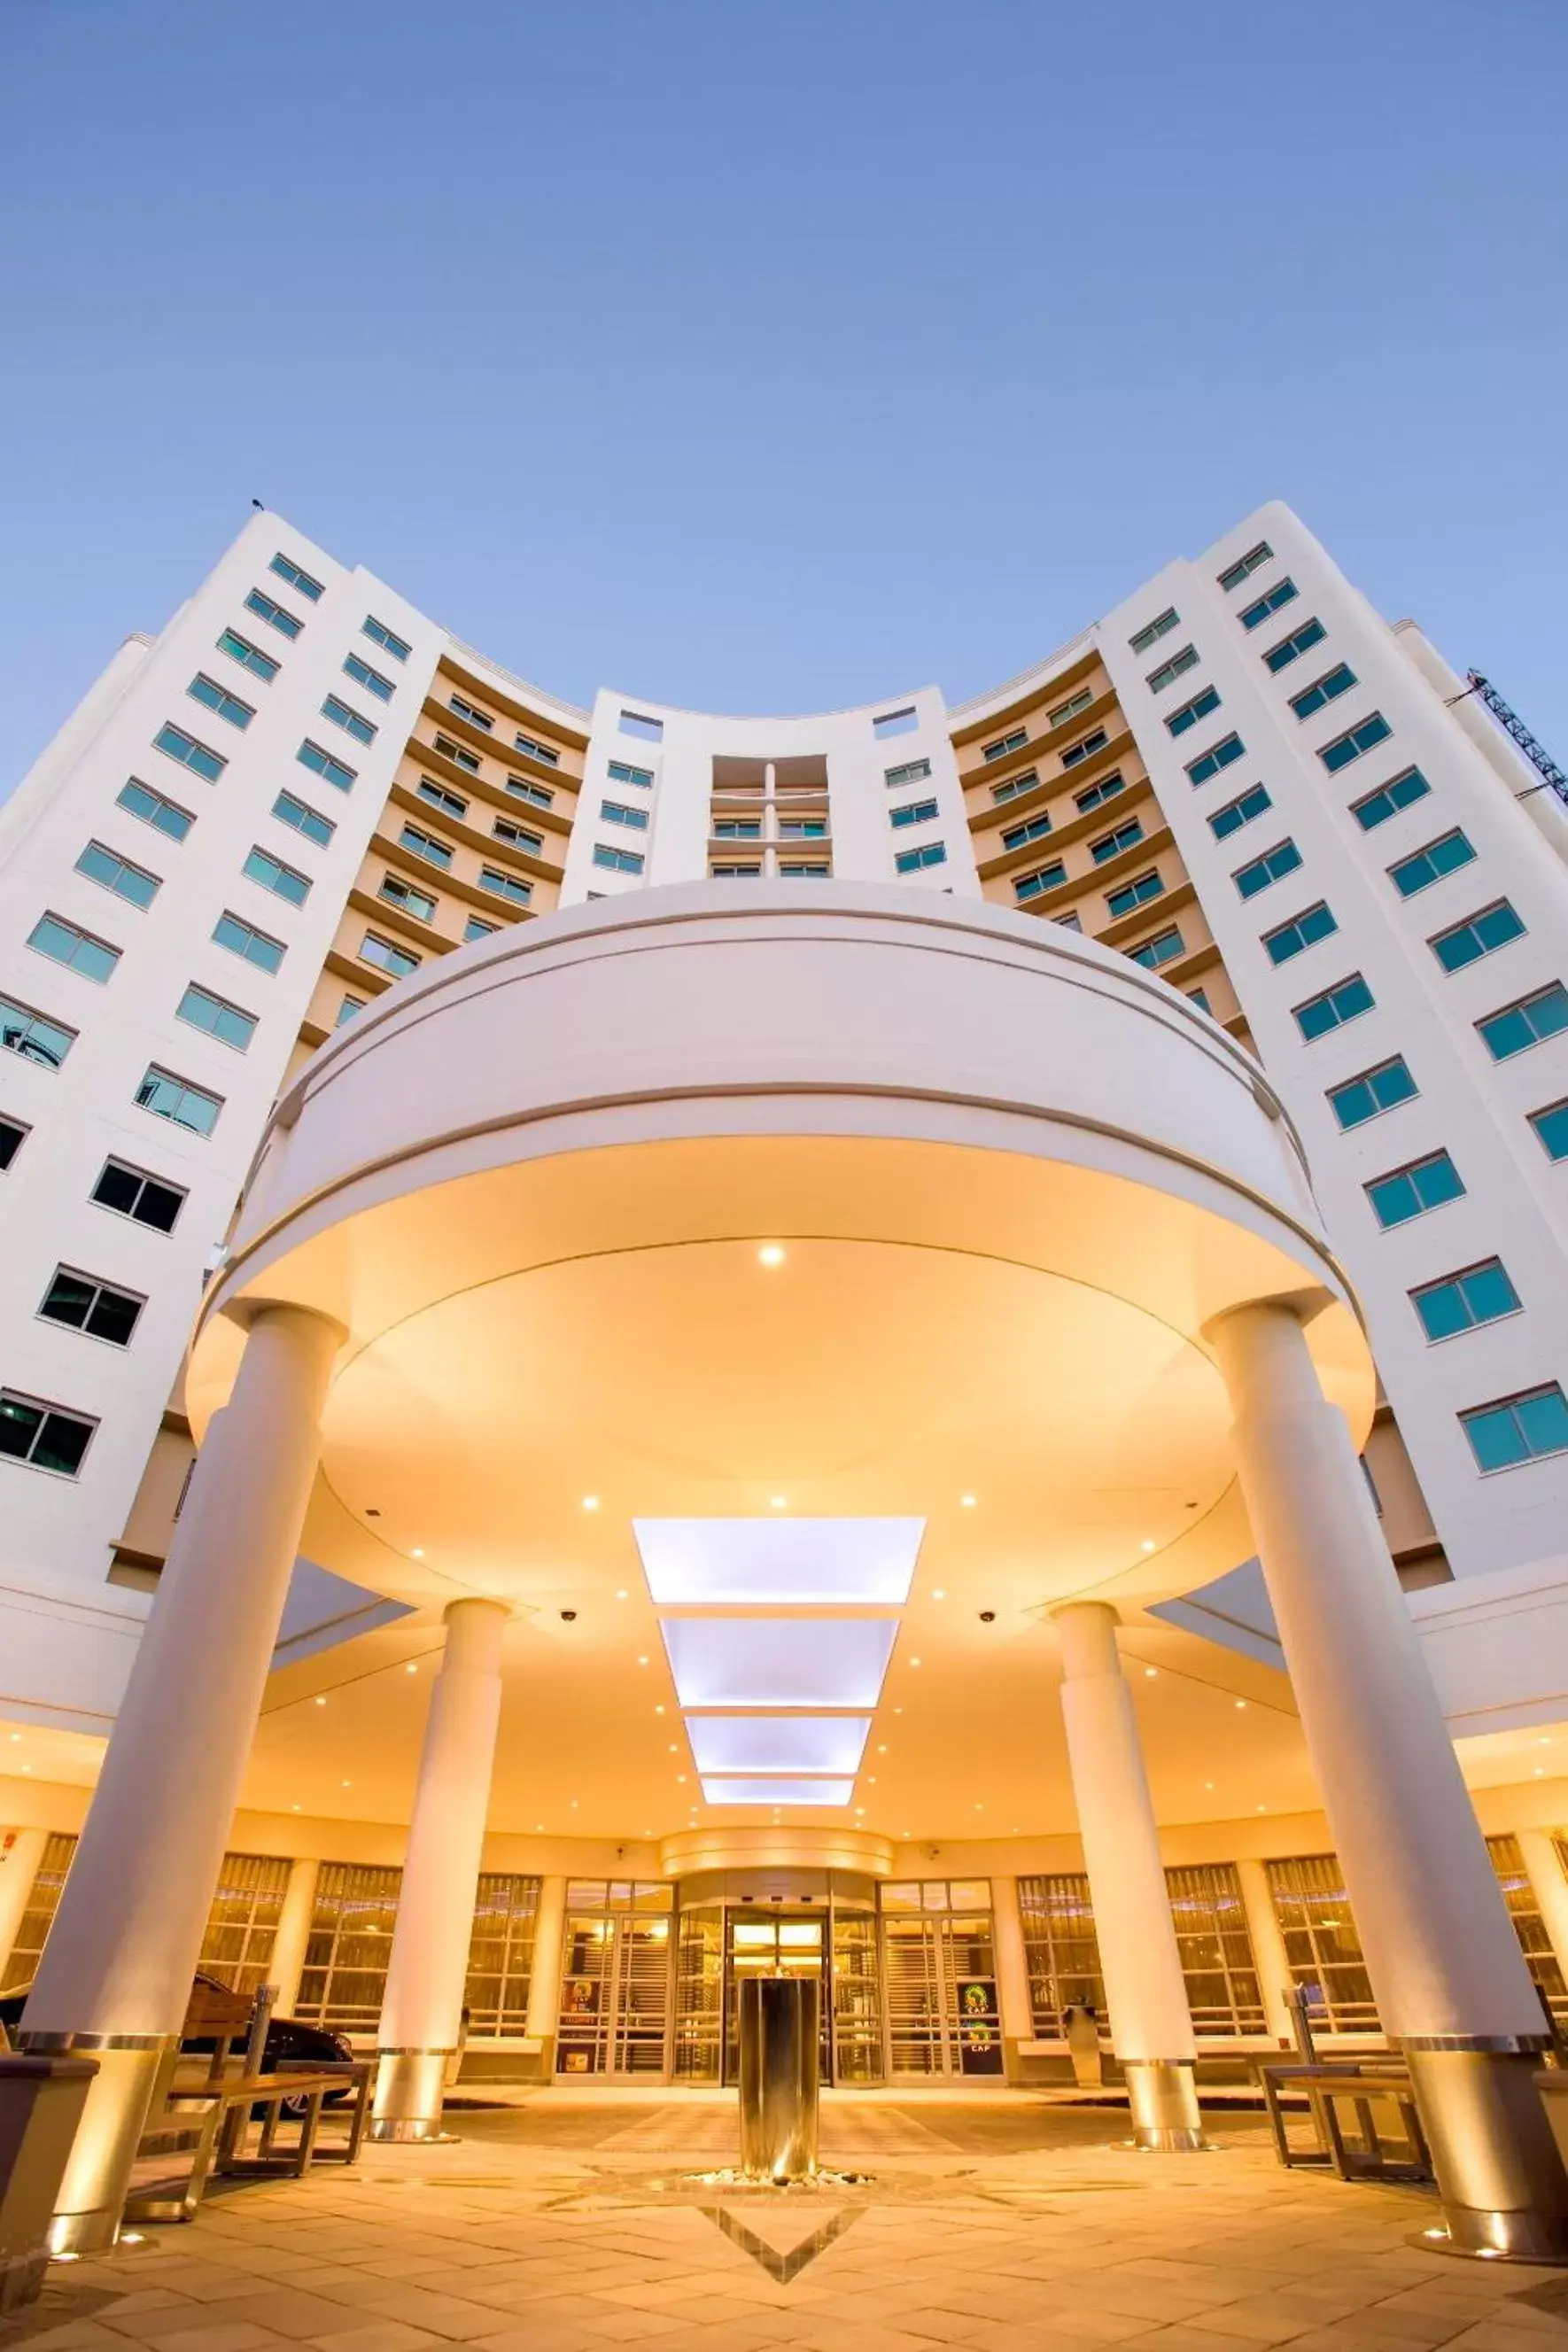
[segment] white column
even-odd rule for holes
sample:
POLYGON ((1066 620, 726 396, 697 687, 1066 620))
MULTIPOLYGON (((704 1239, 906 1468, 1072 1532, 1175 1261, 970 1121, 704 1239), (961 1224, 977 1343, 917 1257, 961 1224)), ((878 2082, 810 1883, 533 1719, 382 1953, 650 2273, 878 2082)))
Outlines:
POLYGON ((475 1598, 448 1605, 444 1661, 432 1687, 378 2036, 379 2058, 371 2134, 381 2140, 439 2138, 447 2064, 457 2049, 500 1710, 501 1634, 509 1612, 501 1601, 475 1598))
POLYGON ((0 1979, 4 1977, 44 1853, 48 1832, 40 1828, 24 1828, 8 1832, 11 1842, 0 1853, 0 1979))
POLYGON ((292 1860, 267 1978, 278 1990, 274 2013, 280 2018, 291 2015, 297 2003, 314 1907, 320 1860, 305 1858, 292 1860))
POLYGON ((1382 2021, 1408 2057, 1453 2243, 1472 2250, 1568 2253, 1568 2181, 1531 2078, 1542 2038, 1542 2015, 1342 1413, 1324 1400, 1298 1314, 1272 1302, 1235 1309, 1209 1328, 1235 1414, 1234 1441, 1242 1491, 1382 2021))
POLYGON ((527 2039, 539 2041, 542 2047, 542 2072, 546 2081, 552 2078, 558 2026, 565 1933, 567 1880, 564 1874, 552 1874, 542 1877, 537 1915, 525 2029, 527 2039))
POLYGON ((1020 2076, 1019 2043, 1035 2039, 1028 1968, 1016 1876, 1005 1875, 991 1879, 994 1946, 1000 2026, 1009 2076, 1020 2076))
POLYGON ((230 1402, 210 1424, 23 2022, 25 2047, 88 2051, 100 2061, 61 2186, 52 2242, 57 2252, 107 2244, 116 2233, 132 2160, 163 2054, 178 2041, 319 1458, 321 1414, 342 1328, 310 1311, 278 1305, 255 1310, 230 1402))
POLYGON ((1127 2080, 1136 2145, 1151 2148, 1190 2149, 1204 2144, 1194 2082, 1195 2044, 1131 1694, 1121 1671, 1116 1641, 1117 1612, 1102 1602, 1079 1601, 1052 1612, 1061 1641, 1065 1677, 1061 1694, 1070 1769, 1100 1948, 1114 2052, 1127 2080))
POLYGON ((1547 1936, 1564 1976, 1568 1978, 1568 1884, 1553 1837, 1547 1832, 1533 1828, 1515 1832, 1527 1875, 1535 1895, 1547 1936))
POLYGON ((1285 2044, 1291 2041, 1290 2013, 1285 1994, 1293 1982, 1285 1943, 1263 1861, 1242 1858, 1236 1865, 1258 1975, 1267 2032, 1285 2044))

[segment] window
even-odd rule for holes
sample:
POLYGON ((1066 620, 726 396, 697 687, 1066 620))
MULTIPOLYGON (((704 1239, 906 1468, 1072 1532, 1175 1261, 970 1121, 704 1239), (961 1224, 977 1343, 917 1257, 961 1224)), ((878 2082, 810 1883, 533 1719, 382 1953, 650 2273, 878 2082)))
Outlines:
POLYGON ((395 1866, 324 1862, 320 1866, 307 1947, 310 1960, 302 1973, 293 2014, 310 2024, 374 2033, 383 1998, 403 1872, 395 1866))
MULTIPOLYGON (((939 802, 933 797, 904 803, 889 810, 890 824, 896 829, 932 821, 938 817, 939 802)), ((1028 830, 1025 827, 1018 837, 1029 838, 1028 830)), ((1049 821, 1047 817, 1041 830, 1048 829, 1049 821)), ((1008 841, 1008 835, 1003 835, 1005 845, 1008 841)))
POLYGON ((41 1066, 58 1070, 79 1034, 7 998, 0 996, 0 1048, 41 1066))
POLYGON ((51 1280, 38 1310, 40 1317, 82 1331, 121 1348, 129 1344, 145 1298, 60 1265, 51 1280))
POLYGON ((196 983, 190 983, 177 1008, 177 1017, 241 1052, 247 1050, 257 1025, 257 1016, 217 996, 196 983))
POLYGON ((647 831, 649 824, 649 812, 645 808, 633 806, 605 799, 601 803, 601 819, 626 827, 647 831))
POLYGON ((777 869, 780 878, 827 878, 830 873, 830 866, 821 860, 810 861, 780 858, 777 869))
POLYGON ((479 775, 482 770, 482 762, 479 754, 438 732, 434 738, 433 748, 437 753, 447 759, 468 773, 479 775))
POLYGON ((121 950, 53 913, 41 917, 27 939, 28 946, 101 985, 112 976, 121 950))
POLYGON ((1413 767, 1352 804, 1351 812, 1364 831, 1371 831, 1407 806, 1426 796, 1431 789, 1419 769, 1413 767))
POLYGON ((1378 1223, 1386 1231, 1464 1194, 1466 1189, 1447 1150, 1439 1150, 1366 1184, 1364 1189, 1378 1223))
POLYGON ((1058 1875, 1018 1877, 1016 1890, 1029 1981, 1033 2027, 1036 2036, 1056 2038, 1062 2034, 1062 2013, 1068 2006, 1091 2007, 1103 2017, 1106 2003, 1088 1877, 1076 1873, 1058 1875))
POLYGON ((377 893, 379 898, 416 919, 426 922, 433 919, 437 902, 435 897, 395 874, 388 872, 383 876, 377 893))
POLYGON ((421 777, 416 789, 417 797, 459 822, 467 817, 469 804, 466 799, 429 778, 421 777))
POLYGON ((136 1104, 156 1115, 202 1136, 211 1135, 222 1108, 222 1099, 153 1064, 149 1068, 135 1092, 136 1104))
POLYGON ((1010 731, 983 747, 983 761, 994 761, 1026 745, 1028 740, 1026 728, 1020 727, 1010 731))
POLYGON ((1266 2020, 1240 1883, 1234 1864, 1223 1863, 1169 1867, 1165 1872, 1168 1899, 1193 2025, 1197 2033, 1213 2036, 1247 2036, 1264 2032, 1266 2020))
POLYGON ((1289 706, 1300 720, 1307 719, 1330 702, 1359 683, 1356 676, 1346 664, 1341 663, 1309 687, 1289 698, 1289 706))
POLYGON ((195 821, 192 814, 134 778, 130 778, 117 795, 116 804, 175 841, 184 841, 195 821))
POLYGON ((1282 964, 1317 941, 1337 930, 1337 920, 1324 903, 1319 903, 1265 936, 1262 943, 1274 965, 1282 964))
POLYGON ((1121 919, 1163 893, 1165 886, 1163 877, 1156 871, 1152 870, 1107 893, 1107 905, 1112 919, 1121 919))
POLYGON ((1530 1123, 1549 1159, 1555 1161, 1568 1157, 1568 1101, 1563 1101, 1529 1114, 1530 1123))
POLYGON ((270 853, 258 845, 247 856, 242 869, 245 876, 295 906, 303 906, 312 885, 309 877, 273 856, 270 853))
POLYGON ((95 1421, 50 1403, 6 1391, 0 1391, 0 1455, 63 1476, 76 1477, 97 1424, 95 1421))
POLYGON ((184 1191, 154 1177, 136 1166, 110 1158, 107 1161, 89 1197, 94 1202, 162 1233, 173 1232, 186 1196, 184 1191))
POLYGON ((1179 616, 1175 608, 1170 607, 1132 635, 1128 642, 1135 655, 1146 653, 1162 638, 1178 625, 1179 616))
POLYGON ((1093 730, 1075 744, 1063 750, 1061 759, 1064 771, 1083 763, 1106 748, 1109 739, 1107 732, 1102 727, 1093 730))
POLYGON ((542 855, 544 840, 541 835, 519 824, 499 817, 492 821, 492 836, 531 855, 542 855))
POLYGON ((1412 897, 1444 876, 1472 861, 1476 853, 1462 830, 1456 828, 1388 868, 1389 877, 1402 898, 1412 897))
POLYGON ((247 728, 255 713, 254 708, 232 694, 219 683, 203 673, 198 673, 187 688, 187 694, 241 731, 247 728))
POLYGON ((329 845, 335 829, 333 823, 285 790, 279 793, 270 812, 276 818, 320 845, 329 845))
POLYGON ((1373 1007, 1373 995, 1362 975, 1357 972, 1294 1008, 1292 1013, 1304 1042, 1310 1042, 1355 1018, 1373 1007))
POLYGON ((881 740, 915 730, 919 722, 914 706, 907 706, 874 718, 872 722, 874 737, 881 740))
POLYGON ((1194 645, 1188 644, 1163 664, 1149 674, 1146 682, 1151 692, 1160 693, 1197 663, 1198 656, 1194 645))
POLYGON ((1238 735, 1232 733, 1219 741, 1207 752, 1187 765, 1186 772, 1194 787, 1202 786, 1244 754, 1245 746, 1238 735))
POLYGON ((1205 1013, 1212 1015, 1212 1006, 1205 990, 1201 987, 1187 992, 1188 1001, 1197 1006, 1205 1013))
POLYGON ((1418 1090, 1402 1055, 1396 1055, 1328 1091, 1327 1099, 1342 1129, 1348 1130, 1416 1096, 1418 1090))
POLYGON ((384 702, 390 700, 395 691, 395 682, 365 662, 356 653, 350 651, 342 663, 343 672, 354 682, 384 702))
POLYGON ((7 1171, 13 1163, 29 1130, 26 1125, 7 1116, 0 1115, 0 1173, 7 1171))
POLYGON ((899 788, 929 779, 931 772, 930 759, 921 758, 889 768, 884 771, 885 787, 899 788))
POLYGON ((1072 695, 1068 699, 1048 710, 1047 716, 1047 730, 1053 730, 1080 714, 1091 705, 1095 698, 1092 688, 1084 688, 1072 695))
POLYGON ((1300 854, 1293 840, 1288 838, 1234 873, 1233 879, 1240 896, 1245 900, 1257 895, 1279 879, 1300 867, 1302 862, 1300 854))
POLYGON ((470 915, 467 920, 464 932, 465 942, 471 942, 481 938, 494 935, 500 927, 474 915, 470 915))
POLYGON ((378 645, 392 657, 405 663, 411 652, 411 646, 373 615, 367 615, 362 625, 362 632, 373 642, 378 645))
POLYGON ((664 730, 663 721, 657 718, 622 708, 619 716, 619 732, 655 742, 661 742, 664 730))
POLYGON ((1145 837, 1142 821, 1134 817, 1089 844, 1089 855, 1094 864, 1102 864, 1142 841, 1145 837))
POLYGON ((289 558, 280 551, 272 558, 269 569, 287 582, 311 602, 319 601, 323 592, 322 584, 302 570, 289 558))
POLYGON ((1556 981, 1532 995, 1480 1020, 1476 1026, 1492 1058, 1500 1062, 1568 1028, 1568 990, 1556 981))
POLYGON ((410 823, 405 822, 400 830, 399 845, 415 855, 446 870, 451 867, 453 851, 449 845, 410 823))
POLYGON ((351 789, 358 772, 308 738, 301 745, 297 754, 297 760, 340 790, 346 792, 351 789))
POLYGON ((1074 795, 1074 805, 1080 814, 1089 814, 1126 789, 1125 779, 1120 772, 1113 772, 1074 795))
POLYGON ((1381 713, 1374 712, 1353 729, 1320 750, 1319 756, 1330 773, 1337 772, 1369 750, 1390 737, 1392 730, 1381 713))
POLYGON ((1082 928, 1081 919, 1077 910, 1069 908, 1053 915, 1050 919, 1060 927, 1065 929, 1081 933, 1082 928))
POLYGON ((614 782, 650 790, 654 782, 653 772, 623 761, 610 760, 607 768, 608 778, 614 782))
POLYGON ((486 733, 493 732, 495 723, 493 716, 475 706, 459 695, 454 693, 448 696, 447 708, 457 716, 467 723, 486 733))
POLYGON ((217 642, 217 648, 263 682, 271 683, 278 674, 280 665, 278 660, 264 652, 231 629, 225 628, 217 642))
POLYGON ((1436 935, 1428 943, 1444 971, 1453 972, 1523 935, 1526 928, 1509 901, 1503 899, 1436 935))
POLYGON ((1025 902, 1055 887, 1065 879, 1065 866, 1059 859, 1014 878, 1015 899, 1025 902))
POLYGON ((729 861, 724 863, 710 865, 710 878, 721 879, 756 878, 761 877, 762 868, 760 863, 729 861))
POLYGON ((1189 702, 1168 716, 1165 721, 1168 730, 1173 737, 1179 737, 1204 718, 1221 707, 1221 699, 1217 691, 1210 686, 1205 688, 1189 702))
POLYGON ((359 951, 361 960, 395 978, 406 976, 418 968, 421 959, 416 953, 373 932, 367 932, 359 951))
POLYGON ((291 641, 297 639, 303 626, 301 622, 258 588, 253 588, 244 600, 246 609, 264 620, 291 641))
POLYGON ((1258 543, 1245 555, 1218 575, 1218 583, 1227 593, 1243 583, 1247 577, 1263 564, 1272 559, 1273 551, 1266 541, 1258 543))
POLYGON ((88 845, 76 862, 76 870, 140 908, 150 907, 161 885, 161 878, 133 864, 95 840, 88 845))
POLYGON ((1521 1301, 1500 1260, 1494 1258, 1417 1288, 1408 1295, 1428 1339, 1437 1341, 1521 1311, 1521 1301))
POLYGON ((947 856, 944 843, 937 841, 900 852, 895 856, 895 870, 900 874, 907 874, 946 863, 947 856))
MULTIPOLYGON (((827 824, 824 818, 782 819, 779 824, 779 836, 781 840, 819 840, 827 838, 827 824)), ((935 803, 931 804, 934 814, 935 803)))
POLYGON ((509 775, 505 779, 505 788, 509 794, 529 802, 534 805, 545 808, 552 807, 554 797, 553 791, 534 782, 509 775))
POLYGON ((754 841, 762 839, 762 824, 760 819, 715 819, 712 829, 714 838, 725 840, 754 841))
POLYGON ((605 844, 595 844, 593 854, 593 863, 597 866, 608 870, 639 875, 644 869, 645 858, 642 853, 615 847, 605 844))
POLYGON ((1304 623, 1264 655, 1265 667, 1272 673, 1276 674, 1287 667, 1311 647, 1324 639, 1326 634, 1323 625, 1314 616, 1304 623))
POLYGON ((1462 1412, 1459 1418, 1479 1468, 1484 1472, 1510 1468, 1523 1462, 1568 1451, 1568 1403, 1560 1386, 1554 1382, 1512 1398, 1462 1412))
POLYGON ((1355 1922, 1349 1905, 1338 1857, 1331 1853, 1267 1861, 1264 1866, 1294 1986, 1308 1995, 1314 2021, 1328 2032, 1377 2031, 1379 2022, 1355 1922))
POLYGON ((1184 955, 1184 944, 1179 928, 1172 927, 1129 950, 1131 960, 1150 970, 1157 970, 1163 964, 1184 955))
MULTIPOLYGON (((483 867, 479 876, 479 887, 491 894, 525 906, 531 901, 533 885, 527 879, 501 872, 498 869, 483 867)), ((637 861, 639 869, 642 861, 637 861)))
POLYGON ((284 943, 261 931, 226 909, 220 917, 213 933, 214 942, 268 972, 277 972, 286 951, 284 943))
POLYGON ((153 740, 153 747, 211 782, 216 782, 227 763, 226 758, 169 721, 162 727, 153 740))
POLYGON ((1250 631, 1258 627, 1275 612, 1295 599, 1298 592, 1292 580, 1287 576, 1263 596, 1241 611, 1238 616, 1245 629, 1250 631))
MULTIPOLYGON (((1047 812, 1025 823, 1004 830, 1001 835, 1001 844, 1004 851, 1012 850, 1048 835, 1053 828, 1050 814, 1047 812)), ((936 807, 934 803, 931 804, 933 814, 936 807)))
POLYGON ((1268 793, 1262 784, 1258 784, 1211 814, 1208 820, 1215 840, 1224 840, 1268 809, 1272 804, 1268 793))
MULTIPOLYGON (((543 763, 553 767, 559 765, 560 752, 555 747, 519 731, 514 737, 515 750, 526 756, 531 756, 543 763)), ((651 776, 647 780, 651 782, 651 776)))
POLYGON ((342 728, 357 741, 367 746, 373 743, 378 730, 374 724, 334 695, 329 694, 321 707, 322 715, 342 728))
POLYGON ((992 788, 993 803, 1004 803, 1018 797, 1036 787, 1038 782, 1037 771, 1032 768, 1020 774, 994 784, 992 788))

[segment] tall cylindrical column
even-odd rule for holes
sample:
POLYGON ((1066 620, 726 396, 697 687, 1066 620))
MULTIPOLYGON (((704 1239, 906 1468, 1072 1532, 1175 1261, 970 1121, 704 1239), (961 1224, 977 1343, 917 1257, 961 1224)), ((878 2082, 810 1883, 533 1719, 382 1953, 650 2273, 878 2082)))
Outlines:
POLYGON ((993 1935, 1000 2024, 1006 2071, 1010 2078, 1018 2079, 1023 2070, 1018 2045, 1035 2038, 1028 1967, 1016 1876, 999 1875, 992 1878, 993 1935))
POLYGON ((1563 1975, 1568 1979, 1568 1882, 1554 1838, 1548 1831, 1522 1829, 1516 1833, 1523 1864, 1539 1907, 1547 1936, 1563 1975))
POLYGON ((1209 1328, 1235 1414, 1234 1440, 1242 1490, 1382 2021, 1406 2053, 1455 2248, 1568 2259, 1568 2179, 1531 2077, 1542 2041, 1541 2011, 1342 1415, 1323 1397, 1297 1313, 1273 1302, 1235 1309, 1209 1328))
POLYGON ((1186 2150, 1204 2146, 1194 2078, 1195 2045, 1131 1695, 1121 1671, 1116 1641, 1117 1612, 1105 1603, 1079 1601, 1052 1612, 1061 1641, 1064 1674, 1062 1698, 1070 1769, 1100 1953, 1113 2048, 1127 2080, 1135 2145, 1151 2149, 1186 2150))
POLYGON ((1290 2015, 1286 1994, 1293 1980, 1282 1931, 1278 1918, 1264 1862, 1254 1859, 1241 1859, 1236 1864, 1248 1933, 1257 1971, 1267 2031, 1278 2041, 1288 2042, 1291 2040, 1290 2015))
POLYGON ((536 1924, 525 2029, 527 2038, 541 2043, 541 2071, 546 2080, 552 2079, 559 2018, 566 1913, 567 1880, 564 1874, 551 1874, 542 1877, 536 1924))
POLYGON ((318 1859, 305 1858, 292 1861, 267 1977, 276 1989, 275 2014, 289 2017, 297 2004, 313 1912, 320 1865, 318 1859))
POLYGON ((210 1423, 22 2026, 25 2049, 89 2052, 100 2062, 59 2190, 52 2242, 56 2252, 107 2245, 116 2233, 132 2162, 163 2054, 177 2044, 317 1465, 321 1409, 342 1328, 316 1313, 280 1305, 255 1312, 229 1404, 210 1423))
POLYGON ((47 1844, 48 1832, 37 1828, 25 1828, 6 1832, 0 1856, 0 1980, 3 1980, 47 1844))
POLYGON ((501 1633, 509 1611, 500 1601, 475 1598, 451 1603, 445 1612, 447 1634, 442 1667, 433 1685, 381 2016, 372 2136, 384 2141, 438 2139, 447 2066, 458 2048, 474 1910, 500 1712, 501 1633))

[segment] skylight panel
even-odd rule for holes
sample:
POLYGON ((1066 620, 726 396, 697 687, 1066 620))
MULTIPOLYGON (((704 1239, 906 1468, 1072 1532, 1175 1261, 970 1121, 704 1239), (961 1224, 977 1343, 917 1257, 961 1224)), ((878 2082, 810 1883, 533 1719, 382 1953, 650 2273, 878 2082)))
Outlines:
POLYGON ((757 1517, 635 1520, 633 1524, 652 1599, 658 1605, 902 1605, 908 1599, 925 1524, 920 1517, 757 1517))
POLYGON ((755 1707, 875 1709, 898 1629, 898 1621, 888 1617, 832 1620, 749 1617, 665 1619, 660 1626, 679 1699, 683 1709, 755 1707))
POLYGON ((868 1716, 760 1716, 688 1717, 685 1722, 699 1773, 855 1773, 859 1767, 872 1719, 868 1716))

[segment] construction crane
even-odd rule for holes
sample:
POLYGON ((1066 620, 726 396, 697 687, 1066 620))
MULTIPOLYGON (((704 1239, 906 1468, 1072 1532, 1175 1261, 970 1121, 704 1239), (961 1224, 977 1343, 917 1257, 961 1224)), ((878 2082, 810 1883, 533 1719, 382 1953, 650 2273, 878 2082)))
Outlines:
POLYGON ((1542 783, 1529 788, 1521 797, 1547 787, 1568 803, 1568 774, 1552 760, 1515 711, 1483 675, 1472 669, 1468 672, 1468 691, 1478 696, 1540 776, 1542 783))

